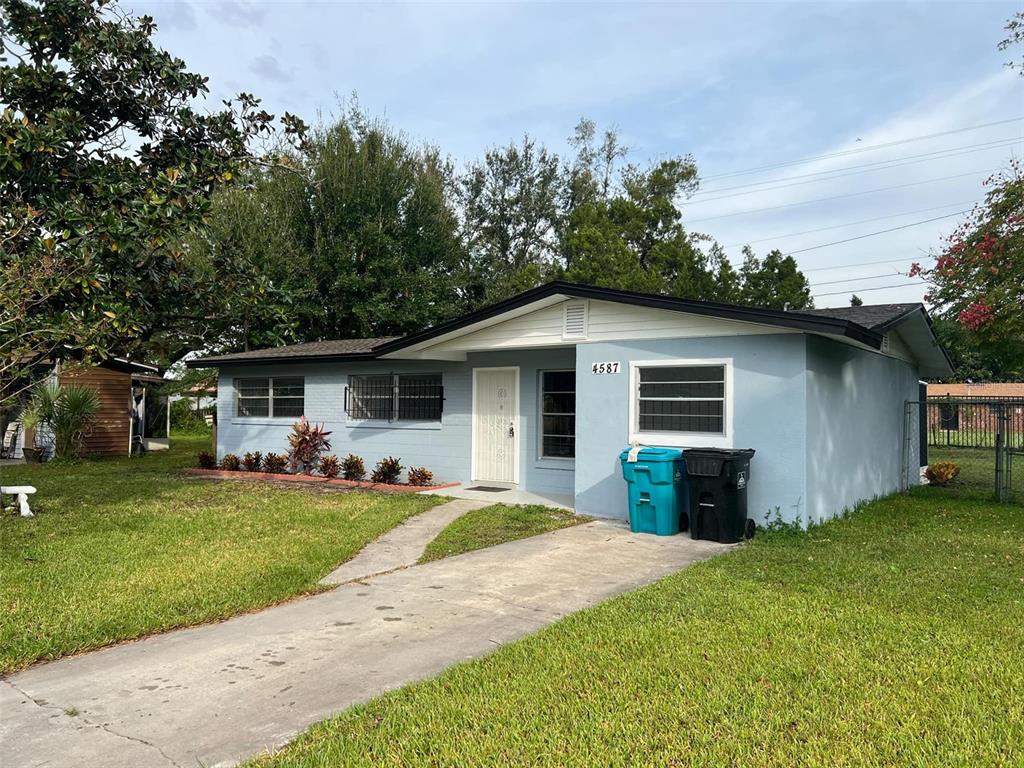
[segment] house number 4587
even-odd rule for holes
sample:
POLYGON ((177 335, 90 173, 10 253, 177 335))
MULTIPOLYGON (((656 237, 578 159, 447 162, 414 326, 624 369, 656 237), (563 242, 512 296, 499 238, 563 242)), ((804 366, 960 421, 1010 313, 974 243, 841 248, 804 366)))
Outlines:
POLYGON ((592 374, 617 374, 620 370, 620 362, 596 362, 592 364, 592 374))

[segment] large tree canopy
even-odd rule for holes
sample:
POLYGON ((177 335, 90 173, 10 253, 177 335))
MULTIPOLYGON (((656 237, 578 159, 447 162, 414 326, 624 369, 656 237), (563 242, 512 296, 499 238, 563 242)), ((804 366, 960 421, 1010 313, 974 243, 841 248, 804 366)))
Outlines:
MULTIPOLYGON (((0 330, 0 403, 11 399, 30 384, 37 363, 60 353, 66 345, 87 359, 125 350, 178 322, 182 296, 196 290, 179 245, 181 233, 201 225, 213 190, 231 180, 251 157, 249 140, 269 131, 273 117, 260 109, 257 100, 245 94, 215 113, 199 112, 192 104, 207 92, 206 80, 151 42, 155 27, 150 17, 130 18, 105 0, 0 0, 0 99, 5 107, 0 119, 0 330)), ((285 116, 286 133, 302 132, 301 120, 285 116)))
POLYGON ((336 121, 310 132, 301 152, 290 152, 270 170, 261 169, 216 197, 209 226, 188 243, 197 269, 220 275, 223 289, 196 312, 206 317, 210 348, 233 349, 296 340, 397 334, 421 329, 457 314, 505 298, 554 278, 679 297, 793 308, 811 306, 808 285, 793 259, 775 251, 760 261, 751 252, 738 272, 712 238, 685 230, 679 202, 698 187, 697 167, 689 156, 665 159, 642 167, 626 162, 628 152, 612 129, 599 135, 592 121, 580 121, 571 140, 574 156, 566 161, 529 138, 492 150, 457 173, 435 148, 416 146, 383 122, 369 119, 357 106, 349 106, 336 121))
POLYGON ((432 147, 417 147, 382 123, 369 120, 356 108, 333 124, 310 132, 301 151, 288 153, 273 169, 253 171, 243 183, 216 196, 209 226, 186 244, 195 269, 218 275, 223 289, 196 309, 206 318, 207 348, 233 349, 263 346, 283 341, 395 335, 423 328, 462 309, 463 299, 455 289, 464 261, 458 223, 450 202, 454 196, 451 168, 432 147))

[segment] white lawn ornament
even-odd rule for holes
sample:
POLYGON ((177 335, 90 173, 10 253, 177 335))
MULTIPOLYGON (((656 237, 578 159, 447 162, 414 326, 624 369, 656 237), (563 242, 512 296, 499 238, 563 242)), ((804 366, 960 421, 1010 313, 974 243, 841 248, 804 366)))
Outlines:
POLYGON ((17 496, 21 517, 33 517, 34 515, 31 510, 28 501, 28 496, 36 493, 36 487, 27 486, 0 486, 0 494, 11 495, 17 496))

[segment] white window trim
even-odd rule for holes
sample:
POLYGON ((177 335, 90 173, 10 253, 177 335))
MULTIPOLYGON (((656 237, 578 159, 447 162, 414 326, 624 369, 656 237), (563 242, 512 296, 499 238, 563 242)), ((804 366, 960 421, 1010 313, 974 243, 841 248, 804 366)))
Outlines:
POLYGON ((303 383, 303 415, 305 415, 306 399, 305 395, 306 375, 269 376, 237 376, 232 378, 233 406, 232 422, 259 423, 293 423, 299 420, 301 416, 274 416, 274 408, 273 383, 275 378, 300 378, 303 383), (239 387, 239 381, 246 379, 268 379, 268 416, 246 416, 239 413, 240 400, 239 387))
POLYGON ((701 447, 732 448, 734 440, 733 416, 735 408, 733 358, 688 358, 684 359, 670 358, 652 360, 630 361, 629 382, 629 443, 637 442, 644 445, 678 447, 701 447), (639 368, 655 367, 697 366, 702 365, 724 365, 725 388, 723 434, 715 434, 700 432, 640 432, 639 427, 639 410, 638 405, 639 383, 639 368))
MULTIPOLYGON (((546 456, 543 451, 543 418, 544 414, 543 403, 543 373, 556 372, 576 373, 574 368, 543 368, 537 370, 537 444, 536 448, 537 452, 536 460, 541 467, 548 464, 567 468, 575 465, 575 457, 564 457, 546 456)), ((578 414, 574 410, 574 419, 578 414)))

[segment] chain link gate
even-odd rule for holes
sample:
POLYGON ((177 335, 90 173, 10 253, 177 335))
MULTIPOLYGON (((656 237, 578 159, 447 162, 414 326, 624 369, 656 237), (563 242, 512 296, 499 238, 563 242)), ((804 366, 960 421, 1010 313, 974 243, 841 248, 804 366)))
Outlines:
POLYGON ((1024 398, 973 397, 939 396, 906 402, 904 416, 903 477, 904 489, 913 483, 911 473, 918 470, 909 466, 912 453, 911 448, 915 435, 919 441, 922 466, 928 463, 926 457, 930 448, 948 455, 962 449, 972 457, 981 457, 990 464, 994 494, 997 500, 1005 502, 1015 500, 1014 473, 1014 458, 1024 456, 1024 398))

